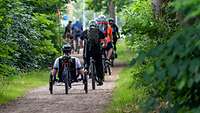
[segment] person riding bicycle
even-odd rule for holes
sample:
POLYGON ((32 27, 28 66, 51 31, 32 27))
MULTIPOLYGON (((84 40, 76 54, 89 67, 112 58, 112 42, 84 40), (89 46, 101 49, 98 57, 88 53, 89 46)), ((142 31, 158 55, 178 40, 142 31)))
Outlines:
POLYGON ((98 29, 96 21, 90 21, 89 26, 89 30, 88 28, 85 32, 84 30, 85 35, 83 35, 85 40, 85 44, 83 57, 85 61, 85 67, 88 71, 90 63, 90 57, 92 57, 94 59, 95 63, 95 65, 97 73, 98 81, 97 79, 98 84, 97 84, 98 86, 103 85, 104 74, 103 72, 102 55, 102 49, 101 44, 105 37, 103 33, 98 29))
POLYGON ((69 56, 72 62, 69 63, 71 63, 70 66, 71 66, 70 69, 72 77, 73 80, 76 81, 77 81, 77 78, 79 73, 80 74, 84 75, 84 71, 82 67, 79 59, 75 57, 70 56, 72 48, 70 44, 65 44, 64 46, 63 44, 62 50, 64 55, 57 58, 56 59, 54 63, 53 68, 52 74, 54 78, 54 81, 63 82, 62 76, 63 66, 63 59, 67 56, 69 56), (58 80, 56 79, 56 75, 58 72, 58 80), (78 72, 78 74, 76 73, 78 72))
POLYGON ((79 44, 79 40, 83 31, 83 27, 81 23, 80 21, 79 23, 78 19, 72 26, 72 32, 74 37, 75 43, 75 47, 76 45, 75 51, 79 50, 78 49, 79 44))
POLYGON ((63 36, 64 42, 65 43, 70 43, 73 48, 73 41, 72 28, 72 21, 69 21, 66 27, 65 26, 65 31, 63 36))
POLYGON ((109 21, 108 19, 110 26, 111 24, 112 29, 113 41, 112 39, 113 42, 115 54, 115 57, 117 57, 116 50, 117 50, 116 45, 117 41, 120 37, 118 27, 114 22, 114 19, 113 18, 109 18, 109 21))
POLYGON ((99 29, 103 32, 106 38, 105 37, 106 41, 106 45, 104 47, 106 54, 107 61, 110 61, 111 56, 113 51, 112 38, 113 38, 112 33, 112 27, 109 25, 107 19, 106 21, 106 17, 101 15, 101 16, 98 17, 97 20, 98 25, 99 29))

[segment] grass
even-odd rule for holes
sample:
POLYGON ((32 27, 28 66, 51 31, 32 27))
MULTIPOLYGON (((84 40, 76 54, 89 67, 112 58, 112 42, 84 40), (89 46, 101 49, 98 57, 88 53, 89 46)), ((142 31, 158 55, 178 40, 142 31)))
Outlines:
POLYGON ((43 71, 36 71, 23 74, 19 74, 18 76, 9 77, 5 79, 2 81, 0 81, 5 83, 3 85, 1 82, 0 87, 1 88, 0 95, 0 104, 6 103, 17 98, 22 96, 26 94, 27 92, 28 91, 32 89, 40 86, 47 85, 48 83, 48 78, 49 78, 48 74, 49 72, 45 70, 41 70, 43 71))
MULTIPOLYGON (((146 87, 141 85, 142 83, 142 79, 139 75, 139 74, 142 70, 142 68, 136 65, 136 66, 125 67, 120 73, 119 76, 119 78, 116 83, 116 86, 113 92, 112 100, 109 105, 108 105, 106 110, 105 113, 137 113, 141 112, 139 106, 142 102, 146 99, 147 95, 146 87)), ((117 52, 118 54, 118 59, 123 62, 131 62, 131 58, 133 57, 133 52, 130 51, 132 50, 128 50, 127 45, 126 47, 125 41, 122 40, 117 46, 118 48, 117 52)))
POLYGON ((133 52, 129 49, 128 50, 127 46, 125 42, 125 40, 119 40, 117 44, 117 49, 118 59, 123 62, 130 62, 132 60, 133 56, 133 52))
POLYGON ((139 104, 143 102, 147 96, 146 92, 146 87, 142 86, 141 84, 142 80, 139 78, 137 74, 138 74, 140 70, 139 67, 135 66, 137 67, 128 67, 124 68, 120 73, 118 81, 117 79, 116 87, 113 92, 113 95, 112 100, 106 111, 106 113, 136 113, 140 112, 139 105, 139 104))

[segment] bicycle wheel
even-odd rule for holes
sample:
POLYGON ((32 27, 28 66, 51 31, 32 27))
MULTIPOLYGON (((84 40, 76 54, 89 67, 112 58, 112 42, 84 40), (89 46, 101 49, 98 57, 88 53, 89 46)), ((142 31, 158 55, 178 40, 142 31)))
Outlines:
POLYGON ((108 67, 108 72, 110 76, 111 74, 111 69, 109 63, 107 69, 108 67))
POLYGON ((114 67, 114 59, 115 58, 111 59, 111 66, 114 67))
POLYGON ((91 72, 92 84, 92 89, 95 90, 95 84, 96 78, 95 71, 94 62, 93 64, 92 62, 91 66, 90 70, 91 68, 91 72))
POLYGON ((53 77, 51 73, 50 73, 49 86, 50 95, 51 94, 53 94, 53 77))
POLYGON ((68 94, 69 84, 69 72, 65 66, 63 72, 65 86, 65 94, 68 94))
POLYGON ((109 75, 111 75, 111 70, 110 65, 112 64, 106 63, 106 70, 107 70, 109 75))
POLYGON ((83 80, 84 84, 84 88, 86 95, 88 92, 88 82, 87 75, 84 75, 83 80))

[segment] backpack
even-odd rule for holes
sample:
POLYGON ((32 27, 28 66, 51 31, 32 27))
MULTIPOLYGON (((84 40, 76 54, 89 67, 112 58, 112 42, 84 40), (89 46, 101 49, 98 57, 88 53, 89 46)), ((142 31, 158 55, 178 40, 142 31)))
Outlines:
POLYGON ((87 41, 88 51, 92 54, 97 54, 95 53, 99 52, 100 48, 99 35, 99 30, 97 29, 92 28, 94 29, 89 29, 87 33, 88 41, 87 39, 88 43, 87 41))
POLYGON ((72 77, 76 75, 75 61, 75 59, 70 57, 71 56, 64 56, 61 58, 59 58, 59 65, 58 78, 61 80, 63 80, 62 75, 63 70, 64 70, 63 68, 63 64, 66 60, 67 58, 70 64, 69 70, 72 77))

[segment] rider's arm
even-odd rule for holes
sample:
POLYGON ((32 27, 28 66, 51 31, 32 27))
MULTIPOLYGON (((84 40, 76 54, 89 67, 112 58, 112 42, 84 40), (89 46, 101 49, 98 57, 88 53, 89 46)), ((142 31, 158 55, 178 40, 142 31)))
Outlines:
POLYGON ((76 67, 77 71, 81 74, 84 75, 84 71, 82 67, 79 59, 77 58, 75 58, 76 67))
POLYGON ((118 40, 120 37, 119 30, 117 25, 115 24, 117 36, 118 40))
POLYGON ((57 72, 59 68, 59 58, 57 58, 54 63, 53 68, 53 70, 52 75, 55 76, 56 76, 57 72))
POLYGON ((53 69, 52 74, 54 77, 56 76, 58 69, 53 69))

